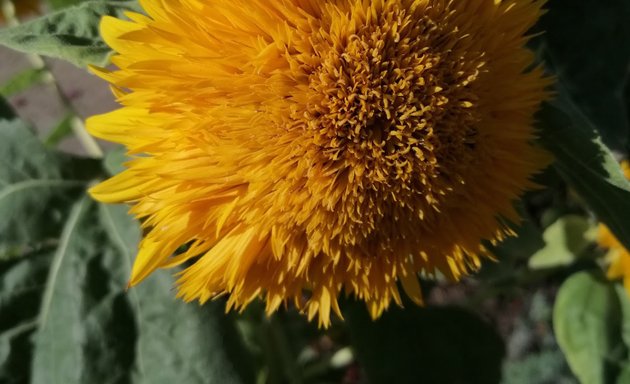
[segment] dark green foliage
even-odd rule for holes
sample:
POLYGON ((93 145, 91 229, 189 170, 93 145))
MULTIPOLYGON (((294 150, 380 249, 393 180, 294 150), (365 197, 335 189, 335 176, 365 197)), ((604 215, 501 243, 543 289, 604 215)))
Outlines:
POLYGON ((574 109, 567 103, 560 104, 571 112, 571 118, 564 112, 550 105, 545 105, 538 115, 541 126, 540 132, 542 144, 550 150, 555 157, 554 165, 559 174, 574 188, 593 210, 601 221, 607 224, 620 241, 630 248, 630 183, 623 174, 617 162, 609 150, 600 140, 593 126, 582 116, 578 110, 574 109))
POLYGON ((628 105, 623 96, 630 62, 630 4, 627 0, 551 0, 546 4, 549 11, 542 19, 539 27, 544 33, 543 37, 546 64, 551 67, 570 97, 586 116, 597 128, 606 144, 614 150, 622 150, 627 146, 630 129, 628 121, 628 105))
POLYGON ((353 343, 357 356, 372 384, 390 383, 394 381, 401 384, 421 382, 427 384, 486 384, 499 383, 501 378, 501 363, 504 353, 504 344, 491 326, 473 314, 462 309, 451 307, 439 307, 419 308, 411 304, 404 309, 392 308, 376 321, 372 321, 363 304, 354 304, 347 312, 353 343))
POLYGON ((58 235, 65 219, 68 207, 85 188, 90 179, 99 174, 100 164, 94 160, 75 158, 48 150, 22 121, 14 120, 0 120, 0 206, 0 215, 3 219, 0 223, 0 258, 5 258, 20 252, 22 248, 38 246, 43 242, 58 235))

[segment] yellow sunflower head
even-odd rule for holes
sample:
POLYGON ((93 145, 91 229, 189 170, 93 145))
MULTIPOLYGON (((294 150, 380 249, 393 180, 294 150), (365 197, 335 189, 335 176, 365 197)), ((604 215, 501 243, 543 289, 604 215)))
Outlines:
MULTIPOLYGON (((607 275, 610 280, 622 279, 626 290, 627 290, 630 295, 630 252, 612 233, 606 225, 599 223, 598 239, 597 240, 599 245, 603 248, 608 250, 607 258, 609 263, 607 275)), ((630 161, 626 161, 622 162, 621 166, 626 178, 630 179, 630 161)))
POLYGON ((264 297, 268 313, 289 302, 326 327, 332 310, 341 316, 336 297, 343 291, 364 301, 375 318, 393 302, 401 303, 398 282, 413 302, 423 302, 417 274, 432 276, 439 273, 455 281, 480 266, 480 258, 488 254, 481 242, 501 240, 509 231, 506 222, 519 220, 512 203, 525 190, 532 187, 531 175, 546 165, 549 156, 534 145, 533 115, 548 93, 544 90, 550 82, 534 64, 534 55, 526 48, 527 32, 540 17, 543 0, 213 0, 140 0, 147 15, 129 14, 130 22, 106 17, 101 25, 104 38, 118 54, 112 59, 118 70, 96 69, 97 73, 112 84, 122 109, 89 119, 88 128, 96 136, 125 145, 133 159, 127 163, 127 170, 90 190, 102 202, 128 202, 146 230, 129 283, 135 285, 156 269, 190 262, 178 278, 179 295, 185 299, 204 301, 225 294, 229 308, 243 309, 253 298, 264 297), (186 252, 174 254, 185 243, 186 252))

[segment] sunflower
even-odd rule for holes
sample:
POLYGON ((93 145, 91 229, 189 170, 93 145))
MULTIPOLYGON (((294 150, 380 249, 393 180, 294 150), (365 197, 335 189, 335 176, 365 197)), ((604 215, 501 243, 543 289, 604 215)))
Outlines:
POLYGON ((129 283, 135 286, 157 268, 167 268, 186 262, 187 267, 178 276, 179 296, 188 301, 227 296, 227 309, 242 309, 255 298, 263 297, 268 314, 289 303, 323 326, 329 326, 331 311, 341 316, 337 298, 342 292, 364 301, 376 319, 393 301, 401 306, 400 287, 417 304, 423 303, 419 277, 442 275, 455 282, 479 267, 481 258, 490 256, 483 244, 497 242, 510 234, 509 223, 520 221, 512 203, 534 185, 529 178, 548 163, 548 154, 534 145, 533 115, 547 95, 549 80, 534 64, 534 54, 526 48, 527 33, 541 14, 542 0, 284 0, 140 0, 147 15, 128 13, 129 21, 106 17, 101 24, 103 38, 117 53, 112 60, 117 70, 93 69, 111 84, 122 108, 88 120, 88 128, 95 136, 125 145, 131 158, 125 171, 90 190, 98 201, 129 204, 145 230, 129 283))
MULTIPOLYGON (((12 0, 13 5, 12 14, 14 13, 18 18, 30 15, 39 13, 40 9, 40 0, 12 0)), ((4 9, 0 10, 0 24, 4 24, 5 20, 4 9)))
MULTIPOLYGON (((612 233, 606 225, 599 223, 598 240, 598 244, 603 248, 609 250, 607 257, 609 264, 607 273, 607 277, 612 280, 622 279, 626 290, 630 295, 630 252, 612 233)), ((621 165, 623 171, 626 177, 630 180, 630 161, 624 161, 621 165)))

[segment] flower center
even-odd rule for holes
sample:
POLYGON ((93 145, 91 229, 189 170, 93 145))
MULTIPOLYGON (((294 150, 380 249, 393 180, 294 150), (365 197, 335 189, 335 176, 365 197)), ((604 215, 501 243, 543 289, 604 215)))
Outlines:
POLYGON ((373 194, 375 199, 395 201, 400 205, 409 205, 420 196, 427 204, 436 205, 452 188, 453 184, 462 181, 461 173, 471 163, 478 138, 476 126, 479 120, 473 86, 483 65, 482 54, 457 51, 458 40, 462 38, 452 23, 444 22, 437 23, 426 16, 398 7, 384 5, 383 11, 373 20, 364 19, 362 23, 349 23, 349 30, 314 36, 315 47, 323 52, 320 65, 310 74, 309 89, 312 94, 305 115, 305 124, 323 161, 347 173, 348 180, 357 186, 355 192, 362 195, 373 194))

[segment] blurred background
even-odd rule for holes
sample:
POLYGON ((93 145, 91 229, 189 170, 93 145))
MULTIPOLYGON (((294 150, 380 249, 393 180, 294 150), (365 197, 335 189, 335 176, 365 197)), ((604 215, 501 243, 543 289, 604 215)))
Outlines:
MULTIPOLYGON (((106 112, 116 108, 116 104, 107 84, 87 71, 63 60, 45 58, 45 65, 55 78, 54 82, 37 70, 42 65, 41 58, 35 58, 31 55, 23 54, 0 45, 0 74, 1 94, 9 99, 10 103, 22 118, 31 123, 41 137, 47 137, 66 122, 70 116, 74 114, 83 119, 92 115, 106 112)), ((22 22, 30 20, 54 10, 73 5, 79 1, 64 1, 16 0, 14 9, 22 22)), ((74 135, 64 135, 59 142, 59 150, 77 154, 86 154, 74 135)), ((0 21, 0 28, 9 26, 3 17, 0 21)))

